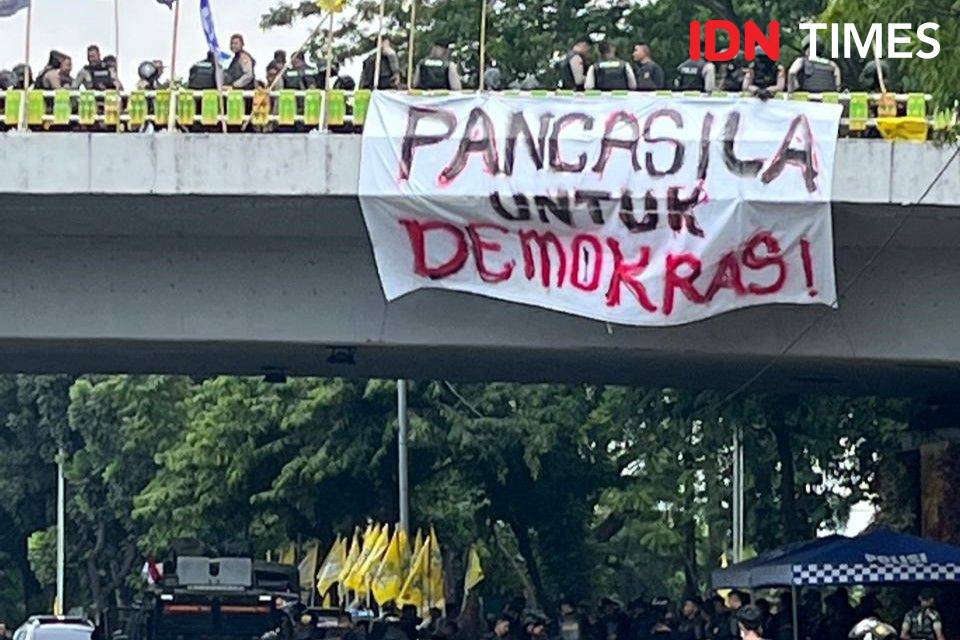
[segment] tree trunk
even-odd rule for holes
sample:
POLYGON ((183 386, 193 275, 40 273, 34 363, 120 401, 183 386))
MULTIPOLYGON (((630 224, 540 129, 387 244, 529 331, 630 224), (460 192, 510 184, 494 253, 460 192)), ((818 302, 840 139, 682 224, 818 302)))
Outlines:
POLYGON ((510 564, 513 569, 524 586, 524 594, 528 602, 533 604, 537 609, 536 603, 538 602, 537 593, 537 589, 531 580, 527 567, 521 566, 517 561, 513 553, 504 542, 496 526, 493 527, 494 538, 500 551, 510 564))
MULTIPOLYGON (((511 523, 511 527, 517 540, 519 551, 525 560, 528 574, 535 590, 535 603, 539 602, 544 594, 544 590, 542 581, 529 530, 522 526, 517 526, 511 523)), ((535 607, 539 610, 539 605, 535 607)))
POLYGON ((785 542, 794 542, 800 540, 803 536, 801 524, 798 519, 796 495, 796 488, 795 465, 790 428, 785 424, 783 412, 776 412, 771 430, 775 439, 778 456, 781 466, 779 493, 781 520, 785 542))

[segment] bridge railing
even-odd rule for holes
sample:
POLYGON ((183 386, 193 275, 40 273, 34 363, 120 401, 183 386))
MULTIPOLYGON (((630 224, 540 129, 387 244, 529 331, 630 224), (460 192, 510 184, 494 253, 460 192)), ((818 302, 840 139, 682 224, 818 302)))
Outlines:
MULTIPOLYGON (((10 90, 0 93, 0 130, 25 126, 33 130, 58 130, 139 131, 149 128, 169 128, 171 115, 177 128, 187 130, 214 131, 306 131, 310 130, 355 131, 362 129, 371 98, 371 91, 311 90, 250 91, 230 90, 224 91, 179 89, 154 91, 76 91, 10 90)), ((918 93, 899 94, 835 93, 811 94, 799 92, 790 94, 778 94, 772 99, 827 102, 842 104, 841 135, 872 135, 878 124, 878 117, 888 122, 900 120, 921 126, 924 136, 928 130, 944 129, 956 125, 956 114, 934 113, 930 95, 918 93)), ((527 92, 505 90, 502 94, 541 97, 560 95, 589 99, 604 95, 618 97, 635 94, 626 91, 577 93, 564 91, 535 90, 527 92)), ((656 100, 682 96, 725 98, 737 94, 658 91, 644 95, 656 100)), ((455 92, 413 92, 425 95, 451 94, 455 92)))

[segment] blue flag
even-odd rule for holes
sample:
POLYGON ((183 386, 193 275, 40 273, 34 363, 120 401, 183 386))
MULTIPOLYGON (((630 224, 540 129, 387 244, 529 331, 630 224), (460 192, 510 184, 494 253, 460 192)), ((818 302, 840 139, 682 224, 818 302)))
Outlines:
POLYGON ((0 0, 0 17, 7 17, 11 16, 30 5, 30 0, 0 0))
POLYGON ((209 0, 200 0, 200 7, 201 21, 204 33, 208 43, 208 49, 215 54, 221 65, 227 65, 233 57, 228 53, 221 51, 215 31, 209 0))

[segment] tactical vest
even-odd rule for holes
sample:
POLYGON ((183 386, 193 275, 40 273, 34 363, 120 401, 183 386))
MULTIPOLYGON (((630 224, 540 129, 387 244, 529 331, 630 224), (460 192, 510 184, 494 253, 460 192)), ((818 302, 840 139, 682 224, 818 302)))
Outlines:
POLYGON ((193 65, 189 71, 188 88, 194 90, 214 89, 217 85, 214 65, 208 61, 200 61, 193 65))
MULTIPOLYGON (((388 89, 393 88, 391 84, 394 74, 394 70, 388 56, 382 53, 379 72, 379 77, 376 88, 381 89, 388 89)), ((362 88, 373 88, 373 77, 376 70, 376 51, 364 60, 363 65, 361 79, 361 84, 362 88)))
POLYGON ((574 77, 571 67, 571 63, 575 58, 579 58, 583 61, 583 57, 578 53, 571 51, 556 65, 560 75, 560 83, 562 89, 579 91, 584 89, 583 84, 577 84, 574 77))
POLYGON ((722 90, 729 92, 738 92, 742 91, 744 74, 744 70, 740 64, 730 62, 726 65, 725 72, 722 84, 722 90))
POLYGON ((765 89, 775 86, 777 83, 779 71, 776 61, 764 56, 758 56, 754 61, 752 65, 753 73, 753 85, 761 89, 765 89))
POLYGON ((705 82, 703 76, 703 70, 706 65, 706 61, 688 59, 677 68, 678 73, 677 88, 684 91, 699 91, 701 92, 705 90, 705 82))
POLYGON ((634 71, 638 91, 653 91, 661 88, 655 81, 654 75, 655 63, 643 63, 641 64, 635 64, 634 71))
POLYGON ((108 68, 101 64, 97 65, 87 65, 84 67, 91 79, 92 89, 100 91, 116 88, 115 82, 108 68))
POLYGON ((300 90, 305 89, 307 85, 305 74, 300 70, 290 68, 285 71, 283 75, 282 81, 284 89, 300 90))
POLYGON ((913 640, 934 640, 935 636, 934 623, 938 616, 935 612, 920 607, 916 607, 908 613, 910 628, 909 637, 913 640))
MULTIPOLYGON (((238 89, 251 89, 255 88, 255 78, 252 74, 250 81, 242 86, 236 86, 234 83, 243 76, 244 71, 241 62, 241 57, 246 51, 242 51, 235 55, 228 68, 226 74, 229 83, 238 89)), ((255 66, 254 58, 250 57, 251 63, 251 67, 255 66)))
POLYGON ((438 58, 426 58, 420 63, 419 68, 418 89, 429 90, 437 90, 450 89, 449 76, 449 63, 445 60, 438 58))
POLYGON ((595 88, 605 91, 629 89, 626 67, 626 63, 618 60, 604 60, 596 63, 594 67, 594 72, 595 88))
POLYGON ((830 92, 837 90, 835 76, 833 68, 830 64, 816 60, 805 59, 801 71, 799 78, 799 87, 801 90, 813 93, 830 92))

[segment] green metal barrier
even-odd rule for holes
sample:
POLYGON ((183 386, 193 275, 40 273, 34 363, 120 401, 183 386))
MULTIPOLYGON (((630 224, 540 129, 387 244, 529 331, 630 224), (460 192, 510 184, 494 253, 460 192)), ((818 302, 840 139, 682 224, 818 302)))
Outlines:
POLYGON ((791 100, 798 101, 809 101, 810 96, 809 92, 802 91, 798 91, 793 93, 789 96, 791 100))
POLYGON ((823 103, 832 104, 839 104, 839 93, 835 92, 826 92, 821 95, 821 99, 823 103))
POLYGON ((136 130, 141 128, 147 120, 148 104, 146 97, 142 91, 137 90, 130 93, 127 106, 128 124, 128 129, 132 130, 136 130))
POLYGON ((169 116, 172 97, 170 90, 161 90, 156 93, 154 112, 154 121, 159 126, 165 126, 169 124, 169 116))
POLYGON ((38 90, 32 90, 28 92, 27 113, 27 121, 29 125, 34 126, 43 124, 45 109, 45 105, 43 92, 38 90))
POLYGON ((66 89, 60 89, 55 92, 53 107, 53 121, 55 125, 65 125, 69 124, 72 113, 71 96, 71 92, 66 89))
POLYGON ((305 92, 304 101, 304 124, 307 126, 319 126, 322 119, 322 92, 317 89, 310 89, 305 92))
POLYGON ((906 106, 906 115, 909 117, 926 117, 926 101, 924 95, 912 93, 908 95, 906 106))
POLYGON ((212 89, 210 90, 204 90, 201 95, 201 123, 205 126, 215 126, 219 124, 220 114, 220 92, 212 89))
POLYGON ((6 91, 6 97, 4 111, 4 117, 6 125, 11 128, 18 126, 20 115, 20 106, 23 94, 23 91, 15 90, 6 91))
POLYGON ((104 124, 109 127, 115 127, 119 126, 120 120, 120 114, 122 103, 119 93, 115 90, 105 91, 104 100, 104 124))
POLYGON ((354 125, 362 126, 365 121, 368 111, 371 98, 371 94, 370 90, 357 90, 354 95, 354 125))
POLYGON ((866 124, 869 117, 868 95, 865 93, 854 93, 850 95, 848 123, 850 131, 862 131, 866 129, 866 124))
POLYGON ((227 124, 233 126, 238 126, 243 124, 246 116, 245 100, 242 94, 239 90, 229 90, 227 93, 227 124))
POLYGON ((177 121, 180 126, 192 126, 196 120, 196 103, 192 91, 182 91, 177 93, 177 121))
POLYGON ((296 92, 293 90, 285 89, 280 91, 279 97, 277 98, 278 102, 277 114, 278 118, 278 123, 283 126, 291 126, 295 124, 297 113, 297 103, 296 92))
POLYGON ((344 91, 340 90, 330 90, 328 93, 329 99, 328 118, 327 120, 328 126, 342 126, 346 120, 346 97, 344 91))
POLYGON ((80 93, 77 99, 78 107, 78 121, 81 125, 90 126, 96 124, 97 111, 96 98, 92 93, 84 91, 80 93))

